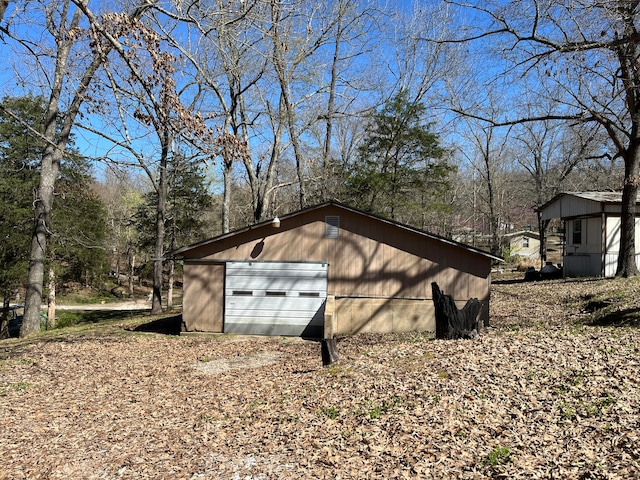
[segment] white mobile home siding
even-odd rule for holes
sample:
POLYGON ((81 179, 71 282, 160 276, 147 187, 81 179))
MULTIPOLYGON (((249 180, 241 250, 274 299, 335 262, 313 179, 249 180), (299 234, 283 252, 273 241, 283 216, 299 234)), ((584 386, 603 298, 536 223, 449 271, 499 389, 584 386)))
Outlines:
POLYGON ((602 261, 601 250, 602 236, 601 221, 600 217, 594 217, 592 218, 579 218, 566 221, 566 231, 567 239, 566 254, 564 260, 564 271, 566 276, 597 276, 601 275, 601 267, 602 261), (574 243, 573 233, 576 222, 581 222, 582 226, 582 237, 580 243, 574 243))
MULTIPOLYGON (((606 249, 604 257, 604 274, 608 277, 612 277, 616 274, 618 258, 620 249, 620 236, 621 220, 619 216, 608 216, 606 222, 605 236, 606 240, 606 249)), ((640 219, 636 218, 635 225, 635 229, 636 245, 639 243, 640 237, 640 219)), ((640 267, 640 249, 636 246, 636 263, 640 267)))
POLYGON ((549 220, 555 218, 564 218, 582 216, 587 216, 601 213, 602 209, 602 203, 578 197, 567 196, 547 207, 542 212, 542 220, 549 220))
MULTIPOLYGON (((622 192, 564 192, 557 195, 540 208, 540 213, 542 220, 550 220, 558 217, 565 222, 565 250, 563 256, 563 272, 565 276, 611 276, 615 275, 620 248, 620 224, 622 192), (574 224, 578 221, 583 221, 583 237, 581 242, 573 242, 574 224)), ((640 221, 636 218, 636 238, 640 240, 640 221)), ((640 249, 637 249, 636 263, 640 265, 640 249)), ((640 209, 640 195, 636 200, 636 209, 640 209)))

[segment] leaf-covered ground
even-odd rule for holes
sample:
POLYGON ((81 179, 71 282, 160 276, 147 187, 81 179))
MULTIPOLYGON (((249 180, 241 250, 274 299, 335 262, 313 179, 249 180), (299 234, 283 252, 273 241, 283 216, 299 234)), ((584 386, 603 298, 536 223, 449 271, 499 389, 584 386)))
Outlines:
POLYGON ((0 343, 0 479, 231 479, 549 478, 640 478, 640 330, 634 327, 640 279, 493 283, 491 326, 476 341, 437 341, 423 335, 360 335, 339 340, 340 363, 322 368, 319 344, 295 339, 230 337, 202 338, 133 332, 134 322, 65 331, 33 340, 10 340, 0 343))

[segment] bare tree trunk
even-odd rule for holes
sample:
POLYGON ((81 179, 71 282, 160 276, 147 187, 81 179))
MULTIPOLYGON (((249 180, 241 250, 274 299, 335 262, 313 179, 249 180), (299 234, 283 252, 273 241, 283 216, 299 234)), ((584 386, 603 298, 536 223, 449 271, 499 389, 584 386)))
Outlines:
MULTIPOLYGON (((51 26, 51 31, 55 32, 58 49, 55 53, 55 67, 52 73, 53 82, 48 101, 43 137, 48 142, 42 155, 39 184, 34 205, 34 227, 31 245, 23 321, 19 335, 23 337, 39 332, 44 276, 44 265, 47 241, 49 236, 49 224, 54 195, 54 188, 60 165, 73 127, 86 93, 96 72, 104 63, 113 46, 108 44, 96 49, 90 64, 86 67, 80 78, 70 103, 66 108, 64 113, 59 110, 63 87, 67 81, 68 61, 74 39, 68 32, 79 26, 82 14, 80 8, 87 14, 87 5, 80 3, 67 25, 51 26), (60 124, 60 132, 56 130, 60 124)), ((134 12, 133 17, 140 17, 153 3, 149 2, 134 12)))
POLYGON ((121 256, 114 247, 114 252, 116 260, 115 271, 116 284, 119 286, 121 285, 120 272, 120 264, 121 256))
POLYGON ((161 242, 163 235, 163 227, 159 226, 162 220, 162 212, 158 211, 158 214, 156 224, 156 235, 158 235, 155 246, 155 252, 156 258, 153 259, 154 266, 153 271, 152 301, 151 314, 158 314, 162 313, 162 295, 163 273, 163 265, 162 252, 163 250, 161 242))
POLYGON ((640 149, 630 148, 631 152, 628 152, 625 162, 625 181, 622 194, 621 217, 621 227, 620 231, 621 235, 620 249, 616 274, 617 277, 626 277, 638 275, 638 270, 635 258, 635 211, 638 188, 637 180, 638 168, 638 161, 636 151, 640 152, 640 149))
POLYGON ((483 155, 485 166, 485 174, 488 196, 488 200, 490 216, 490 223, 491 237, 490 252, 495 255, 500 255, 499 217, 496 211, 492 165, 491 158, 491 142, 493 135, 493 131, 491 131, 486 135, 483 155))
POLYGON ((299 183, 299 204, 301 209, 306 206, 306 192, 305 177, 303 159, 299 144, 298 136, 295 127, 295 116, 293 107, 290 101, 288 91, 284 90, 289 88, 283 85, 283 97, 284 102, 290 139, 293 147, 296 164, 296 170, 299 183))
MULTIPOLYGON (((242 159, 248 176, 252 195, 252 206, 254 221, 256 223, 264 220, 272 199, 273 193, 273 180, 276 164, 277 166, 280 153, 282 130, 282 123, 278 122, 277 126, 274 130, 274 140, 272 145, 266 173, 261 181, 256 171, 253 166, 251 158, 247 155, 242 159)), ((248 136, 245 132, 245 142, 248 142, 248 136)), ((280 109, 282 109, 282 101, 281 105, 280 109)))
POLYGON ((281 113, 284 112, 285 120, 289 133, 289 138, 293 148, 297 174, 299 183, 299 200, 300 208, 306 207, 306 192, 304 176, 303 160, 295 125, 295 112, 290 97, 290 90, 289 79, 286 71, 287 67, 285 56, 285 50, 287 46, 280 36, 280 30, 282 19, 282 14, 279 3, 273 2, 271 5, 272 23, 271 27, 273 38, 273 65, 279 81, 281 107, 281 113))
MULTIPOLYGON (((42 300, 44 280, 44 265, 46 253, 46 247, 49 236, 49 224, 50 214, 53 202, 55 181, 58 173, 60 160, 64 146, 53 148, 48 146, 42 160, 42 165, 40 175, 40 180, 35 207, 35 225, 31 245, 24 315, 19 336, 24 337, 39 332, 40 328, 40 315, 42 300)), ((51 123, 55 123, 57 112, 54 111, 51 123)), ((50 103, 50 112, 55 109, 50 103)), ((55 124, 50 127, 55 130, 55 124)))
POLYGON ((549 224, 550 220, 542 220, 542 213, 538 207, 537 212, 537 216, 539 239, 539 247, 540 267, 542 268, 546 262, 547 244, 547 236, 546 231, 549 224))
POLYGON ((229 218, 230 216, 231 194, 231 175, 233 162, 223 158, 223 191, 222 214, 222 234, 230 232, 230 222, 229 218))
POLYGON ((171 310, 173 307, 173 294, 174 282, 175 264, 174 260, 169 260, 168 286, 167 295, 167 310, 171 310))
POLYGON ((155 251, 153 279, 153 289, 151 314, 158 314, 162 313, 162 296, 163 274, 163 265, 164 245, 165 229, 166 207, 168 196, 167 173, 168 151, 168 147, 164 141, 161 155, 162 155, 159 175, 158 188, 158 200, 156 214, 156 228, 155 251))
POLYGON ((8 328, 10 305, 10 294, 7 288, 3 296, 3 305, 2 312, 0 315, 0 340, 9 338, 9 332, 8 328))
POLYGON ((335 109, 335 103, 336 89, 338 77, 338 66, 340 59, 340 55, 343 32, 343 2, 340 1, 339 11, 336 28, 335 45, 332 62, 331 71, 331 76, 327 106, 325 133, 325 137, 323 149, 323 158, 322 173, 323 175, 321 189, 321 201, 325 201, 327 194, 327 184, 329 180, 329 176, 327 170, 329 166, 331 158, 331 147, 335 109))
POLYGON ((128 289, 129 297, 132 298, 134 294, 134 283, 135 263, 135 253, 131 255, 130 267, 130 271, 128 281, 128 289))
POLYGON ((55 317, 56 313, 56 280, 55 271, 52 265, 49 270, 48 293, 47 312, 46 329, 49 330, 56 328, 56 321, 55 317))

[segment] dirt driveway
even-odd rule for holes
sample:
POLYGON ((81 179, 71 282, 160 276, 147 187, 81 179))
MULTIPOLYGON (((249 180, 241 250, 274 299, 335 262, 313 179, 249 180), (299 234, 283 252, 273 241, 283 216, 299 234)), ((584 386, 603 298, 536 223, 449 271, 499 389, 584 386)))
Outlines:
POLYGON ((151 306, 150 302, 143 300, 127 300, 129 301, 111 302, 99 303, 95 304, 65 305, 57 305, 56 309, 59 310, 150 310, 151 306))

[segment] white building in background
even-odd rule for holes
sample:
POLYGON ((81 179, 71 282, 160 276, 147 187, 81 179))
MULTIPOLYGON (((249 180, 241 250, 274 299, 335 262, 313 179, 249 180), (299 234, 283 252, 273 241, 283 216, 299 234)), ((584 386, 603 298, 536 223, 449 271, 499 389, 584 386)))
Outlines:
MULTIPOLYGON (((605 276, 610 277, 615 275, 620 247, 621 206, 622 192, 563 192, 556 196, 539 209, 543 220, 559 218, 564 222, 565 237, 563 257, 563 272, 565 277, 594 276, 605 276)), ((640 219, 636 218, 636 238, 640 240, 640 219)), ((636 253, 636 263, 640 264, 640 253, 636 253)), ((636 200, 637 207, 640 202, 636 200)))
POLYGON ((511 256, 517 256, 534 260, 538 260, 540 257, 540 237, 538 233, 528 230, 524 230, 505 234, 504 236, 504 240, 511 256))

